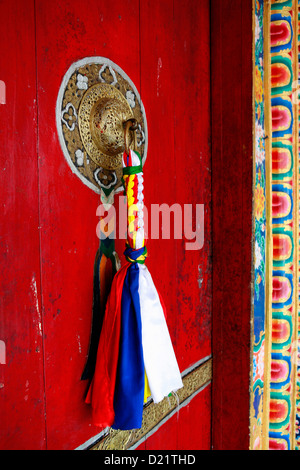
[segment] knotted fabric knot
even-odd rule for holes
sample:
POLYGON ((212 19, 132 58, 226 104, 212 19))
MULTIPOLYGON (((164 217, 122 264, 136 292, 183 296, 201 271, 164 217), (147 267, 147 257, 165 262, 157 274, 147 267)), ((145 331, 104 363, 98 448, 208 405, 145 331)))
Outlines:
POLYGON ((131 263, 135 263, 144 264, 147 256, 147 248, 143 247, 139 249, 133 249, 128 244, 124 252, 125 257, 127 261, 131 263))

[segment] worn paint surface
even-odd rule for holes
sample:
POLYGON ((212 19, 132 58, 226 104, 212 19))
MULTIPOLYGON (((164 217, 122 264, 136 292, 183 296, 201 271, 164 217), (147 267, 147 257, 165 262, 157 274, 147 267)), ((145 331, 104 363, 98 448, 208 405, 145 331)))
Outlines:
POLYGON ((8 47, 2 42, 0 62, 1 79, 5 84, 6 96, 5 103, 0 104, 0 138, 1 144, 0 185, 1 225, 0 242, 1 277, 0 287, 0 339, 5 350, 5 357, 0 362, 0 419, 1 423, 0 436, 1 448, 15 448, 19 444, 25 448, 35 447, 43 449, 45 445, 45 413, 43 371, 43 342, 41 332, 41 307, 38 190, 38 164, 36 143, 37 131, 36 127, 37 117, 34 27, 34 10, 19 0, 15 2, 0 2, 2 39, 8 47))
MULTIPOLYGON (((19 0, 13 4, 1 2, 0 23, 6 43, 0 58, 1 79, 6 83, 6 104, 0 106, 1 170, 1 202, 3 210, 0 245, 3 270, 1 279, 0 336, 6 347, 6 364, 0 364, 1 381, 1 448, 73 449, 101 431, 91 425, 90 409, 83 402, 86 384, 80 381, 88 347, 91 321, 93 261, 98 244, 96 234, 98 197, 71 172, 60 149, 55 122, 55 105, 62 78, 72 62, 88 56, 107 57, 116 63, 128 74, 139 90, 145 107, 148 121, 149 145, 145 174, 145 204, 158 203, 205 204, 205 233, 203 249, 196 251, 185 251, 185 240, 148 240, 149 257, 147 263, 168 310, 168 323, 181 371, 211 354, 211 238, 210 87, 209 1, 188 0, 183 11, 179 0, 161 2, 117 1, 113 3, 92 0, 86 9, 80 0, 55 3, 48 1, 23 2, 19 0)), ((183 412, 169 424, 170 444, 180 431, 181 418, 188 429, 194 418, 188 413, 182 418, 183 412)), ((197 400, 198 412, 210 422, 210 404, 201 392, 197 400)), ((199 430, 198 436, 193 434, 193 443, 209 448, 209 435, 199 430)), ((117 241, 117 250, 121 253, 124 248, 123 241, 117 241)))
POLYGON ((234 2, 229 0, 212 0, 212 47, 211 54, 212 76, 212 135, 213 241, 213 345, 214 357, 213 380, 213 402, 212 437, 214 449, 249 449, 249 387, 250 365, 250 334, 252 243, 252 120, 246 117, 252 115, 252 0, 242 0, 234 2))
POLYGON ((186 403, 168 420, 162 423, 157 431, 153 430, 144 442, 140 444, 137 450, 163 450, 178 449, 183 450, 210 449, 211 441, 210 431, 211 427, 211 385, 208 385, 191 400, 186 403), (193 425, 191 427, 191 421, 197 424, 197 433, 193 425), (180 426, 177 425, 179 421, 180 426))

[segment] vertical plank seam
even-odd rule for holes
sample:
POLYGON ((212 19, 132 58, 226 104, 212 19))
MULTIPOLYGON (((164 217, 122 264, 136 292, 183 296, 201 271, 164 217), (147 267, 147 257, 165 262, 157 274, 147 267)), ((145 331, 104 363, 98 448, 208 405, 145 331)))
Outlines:
POLYGON ((39 109, 38 102, 39 104, 38 93, 38 69, 37 46, 37 21, 36 4, 36 0, 33 0, 34 12, 34 29, 35 51, 35 63, 36 85, 36 145, 37 167, 37 181, 38 203, 38 224, 39 246, 40 281, 40 296, 41 314, 42 336, 42 342, 41 340, 42 348, 43 372, 43 391, 44 413, 45 442, 46 450, 48 446, 47 432, 46 391, 46 382, 45 359, 45 347, 44 324, 44 304, 43 300, 42 277, 42 254, 41 231, 41 213, 40 196, 41 198, 40 189, 40 176, 39 141, 39 109))
MULTIPOLYGON (((176 95, 174 92, 173 99, 173 155, 175 167, 175 172, 177 176, 176 155, 176 151, 175 153, 176 145, 176 95)), ((175 65, 176 52, 176 48, 175 43, 176 45, 175 22, 175 0, 173 0, 172 3, 172 59, 175 65)), ((178 339, 178 315, 176 316, 175 331, 175 341, 177 345, 178 339)), ((178 450, 179 432, 178 419, 176 422, 176 446, 178 450)), ((175 250, 175 265, 178 266, 178 248, 176 245, 175 250)), ((175 200, 177 200, 177 184, 175 187, 176 195, 175 200)), ((176 274, 177 285, 178 283, 178 271, 176 274)))
MULTIPOLYGON (((220 160, 222 171, 223 169, 223 80, 221 80, 220 101, 220 114, 221 118, 220 123, 220 160)), ((220 393, 220 423, 220 438, 221 448, 223 448, 223 388, 223 368, 222 371, 220 393)), ((222 346, 221 353, 220 362, 223 363, 223 356, 224 332, 223 328, 224 320, 224 291, 222 288, 222 293, 221 318, 221 328, 220 326, 221 334, 221 342, 222 346)), ((220 23, 220 36, 222 39, 223 22, 222 24, 221 18, 223 18, 223 4, 221 0, 219 10, 219 15, 218 19, 220 23)), ((221 38, 220 45, 220 68, 222 71, 223 59, 223 44, 221 38)), ((224 251, 223 246, 224 242, 224 238, 222 236, 221 241, 221 253, 225 252, 224 251)), ((223 202, 224 198, 222 193, 221 202, 222 208, 223 210, 223 202)), ((222 286, 224 285, 223 280, 223 268, 221 275, 222 281, 222 286)))
MULTIPOLYGON (((218 380, 221 384, 216 393, 216 387, 214 383, 216 364, 216 359, 220 365, 222 362, 223 346, 218 347, 217 356, 218 357, 214 358, 216 339, 215 321, 216 315, 215 294, 216 286, 216 266, 214 260, 215 236, 215 227, 216 223, 215 216, 215 202, 216 196, 214 188, 214 180, 216 169, 216 165, 214 161, 215 150, 214 145, 216 139, 214 121, 216 104, 214 100, 218 99, 218 113, 217 117, 218 121, 218 168, 222 170, 223 156, 223 79, 213 85, 212 76, 216 73, 214 64, 218 61, 217 71, 222 69, 222 22, 220 19, 223 13, 222 2, 215 0, 213 3, 216 8, 211 8, 211 15, 210 19, 211 27, 211 49, 210 53, 211 67, 211 137, 212 180, 212 257, 213 261, 212 272, 212 318, 213 352, 212 409, 212 422, 211 426, 212 440, 212 449, 214 449, 216 438, 216 422, 218 419, 218 448, 222 448, 223 444, 223 408, 222 404, 223 400, 223 376, 221 372, 218 380), (216 412, 215 401, 217 405, 218 416, 216 416, 216 412), (217 98, 215 96, 216 87, 218 89, 217 98), (219 41, 216 46, 217 39, 218 37, 219 41), (215 12, 213 17, 213 9, 215 12)), ((223 318, 224 314, 223 303, 224 292, 222 288, 221 302, 218 306, 218 324, 220 327, 218 333, 218 344, 223 345, 224 336, 223 333, 223 318)), ((223 253, 223 238, 218 240, 218 248, 219 252, 223 253)), ((223 193, 218 200, 221 207, 223 206, 223 193)), ((223 277, 223 268, 218 276, 223 277)))
MULTIPOLYGON (((214 235, 213 228, 213 203, 212 199, 213 193, 213 161, 212 157, 213 151, 212 142, 213 144, 212 130, 213 126, 212 113, 213 108, 212 105, 212 3, 210 0, 209 5, 209 65, 209 71, 210 75, 209 79, 210 89, 210 161, 211 173, 210 177, 211 181, 210 183, 211 187, 211 261, 213 258, 214 245, 213 240, 214 235)), ((213 415, 212 411, 213 395, 213 382, 210 390, 211 410, 211 415, 210 438, 210 447, 212 450, 213 440, 213 415)), ((210 318, 212 322, 211 331, 211 352, 213 358, 213 318, 210 318)), ((211 273, 212 278, 211 281, 211 291, 213 295, 213 270, 212 261, 211 262, 211 273)), ((211 302, 211 316, 213 317, 213 299, 211 302)), ((212 361, 212 377, 213 375, 214 361, 212 361)))
POLYGON ((140 74, 139 80, 140 96, 141 102, 143 102, 142 93, 142 48, 141 43, 142 45, 141 34, 141 0, 138 0, 139 16, 139 21, 138 25, 139 31, 139 76, 140 74))
POLYGON ((253 386, 252 388, 253 380, 253 342, 252 338, 254 337, 254 285, 255 279, 253 265, 254 267, 254 250, 255 236, 254 203, 255 175, 255 106, 254 83, 255 54, 255 39, 253 33, 255 30, 255 0, 252 0, 252 156, 253 154, 252 169, 253 172, 252 177, 252 232, 251 241, 252 245, 251 252, 251 301, 250 324, 250 364, 249 387, 249 450, 253 450, 252 418, 251 404, 253 403, 253 386))
MULTIPOLYGON (((243 32, 243 10, 244 0, 242 0, 240 4, 240 31, 241 39, 240 58, 241 62, 240 75, 241 80, 240 95, 240 113, 239 118, 240 120, 239 125, 241 130, 240 137, 240 144, 241 166, 241 204, 242 214, 244 214, 245 208, 246 210, 244 197, 245 179, 244 171, 245 143, 246 137, 245 132, 245 128, 242 117, 243 113, 243 100, 244 78, 243 69, 244 65, 243 56, 245 44, 243 32)), ((245 310, 244 301, 244 292, 245 276, 244 272, 245 266, 245 260, 243 254, 243 242, 240 244, 241 252, 241 281, 240 290, 241 314, 240 321, 241 337, 243 334, 243 326, 245 310)), ((244 242, 245 239, 245 229, 244 218, 242 215, 241 219, 241 226, 242 238, 244 242)), ((249 2, 247 2, 247 8, 249 2)))

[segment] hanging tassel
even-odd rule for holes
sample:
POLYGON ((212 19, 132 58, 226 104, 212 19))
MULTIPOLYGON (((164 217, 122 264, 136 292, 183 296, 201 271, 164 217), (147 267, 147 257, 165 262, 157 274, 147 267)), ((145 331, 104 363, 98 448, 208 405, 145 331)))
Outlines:
POLYGON ((125 253, 126 263, 114 278, 106 309, 98 350, 95 372, 86 401, 92 405, 94 423, 104 427, 111 426, 116 429, 127 430, 140 428, 142 424, 143 405, 150 393, 155 403, 182 387, 182 381, 165 319, 165 311, 148 269, 144 264, 147 256, 145 241, 143 213, 143 178, 141 157, 138 153, 130 150, 129 155, 123 154, 123 182, 127 197, 128 221, 128 236, 125 253))
POLYGON ((94 374, 96 362, 99 340, 103 322, 107 300, 111 288, 112 280, 119 268, 119 259, 115 251, 114 234, 114 220, 110 219, 110 229, 108 232, 107 227, 102 227, 100 222, 100 245, 95 257, 93 283, 93 300, 92 323, 89 348, 88 355, 85 367, 80 380, 91 380, 94 374), (109 267, 109 260, 111 264, 109 267))

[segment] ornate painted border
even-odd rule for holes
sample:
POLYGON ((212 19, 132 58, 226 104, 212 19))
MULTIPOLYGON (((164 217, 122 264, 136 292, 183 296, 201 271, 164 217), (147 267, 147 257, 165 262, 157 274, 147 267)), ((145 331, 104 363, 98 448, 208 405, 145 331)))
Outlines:
MULTIPOLYGON (((253 384, 251 402, 251 428, 250 449, 295 449, 299 447, 299 394, 300 372, 297 362, 299 295, 299 133, 298 97, 295 93, 295 85, 298 81, 298 0, 254 0, 255 17, 254 24, 254 69, 254 104, 255 108, 254 129, 255 154, 254 189, 254 216, 256 221, 263 219, 263 206, 266 212, 266 226, 265 251, 255 251, 254 260, 254 284, 257 279, 256 275, 258 260, 265 260, 265 299, 264 322, 262 318, 263 306, 256 303, 254 287, 253 330, 253 384), (257 332, 254 325, 261 319, 261 344, 258 350, 261 358, 257 360, 257 332), (264 108, 264 133, 260 129, 259 105, 264 108), (263 169, 260 162, 265 155, 265 180, 262 179, 263 169), (255 379, 259 365, 261 371, 259 384, 255 379), (261 33, 265 36, 263 52, 261 50, 261 33), (264 147, 261 139, 265 140, 264 147), (259 400, 263 394, 263 401, 259 400)), ((259 244, 260 236, 255 223, 254 243, 259 244)))
POLYGON ((270 57, 270 97, 272 144, 271 152, 272 170, 272 218, 271 222, 273 247, 272 254, 272 315, 270 329, 272 333, 270 359, 270 372, 269 449, 295 449, 295 442, 296 366, 296 355, 298 312, 298 283, 299 271, 298 260, 299 228, 298 213, 299 207, 298 188, 299 184, 298 163, 298 106, 293 93, 293 84, 298 78, 298 0, 276 1, 272 0, 270 16, 270 47, 268 53, 270 57))
MULTIPOLYGON (((296 400, 295 407, 296 405, 295 415, 296 413, 295 422, 295 449, 300 451, 300 360, 299 362, 300 354, 300 308, 299 297, 298 299, 298 320, 297 333, 298 337, 297 344, 297 373, 296 396, 296 400)), ((300 21, 300 0, 298 0, 298 62, 300 63, 300 37, 299 33, 300 31, 299 27, 300 21)), ((298 68, 297 98, 298 100, 298 104, 299 106, 300 90, 299 92, 300 74, 299 76, 300 64, 298 68)), ((300 259, 300 255, 299 251, 300 247, 299 240, 298 241, 298 259, 300 259)), ((299 108, 298 110, 297 119, 299 124, 299 108)), ((299 141, 298 142, 298 153, 300 148, 299 141)), ((299 207, 299 195, 298 197, 298 209, 299 207)), ((299 162, 300 160, 300 153, 299 155, 299 162)), ((299 235, 300 233, 300 227, 299 229, 299 235)), ((300 277, 299 279, 299 285, 300 283, 300 277)), ((300 291, 300 285, 299 287, 299 293, 300 291)), ((298 130, 299 131, 299 125, 298 130)))
POLYGON ((268 163, 266 159, 266 150, 268 142, 266 138, 266 118, 265 114, 266 88, 265 43, 267 37, 265 33, 266 3, 262 0, 253 0, 253 7, 253 127, 254 131, 253 160, 253 189, 254 199, 253 222, 253 295, 252 322, 252 364, 250 403, 250 449, 261 449, 263 445, 263 415, 265 395, 265 365, 266 329, 267 281, 267 250, 268 246, 267 231, 267 214, 266 205, 268 185, 268 163))

